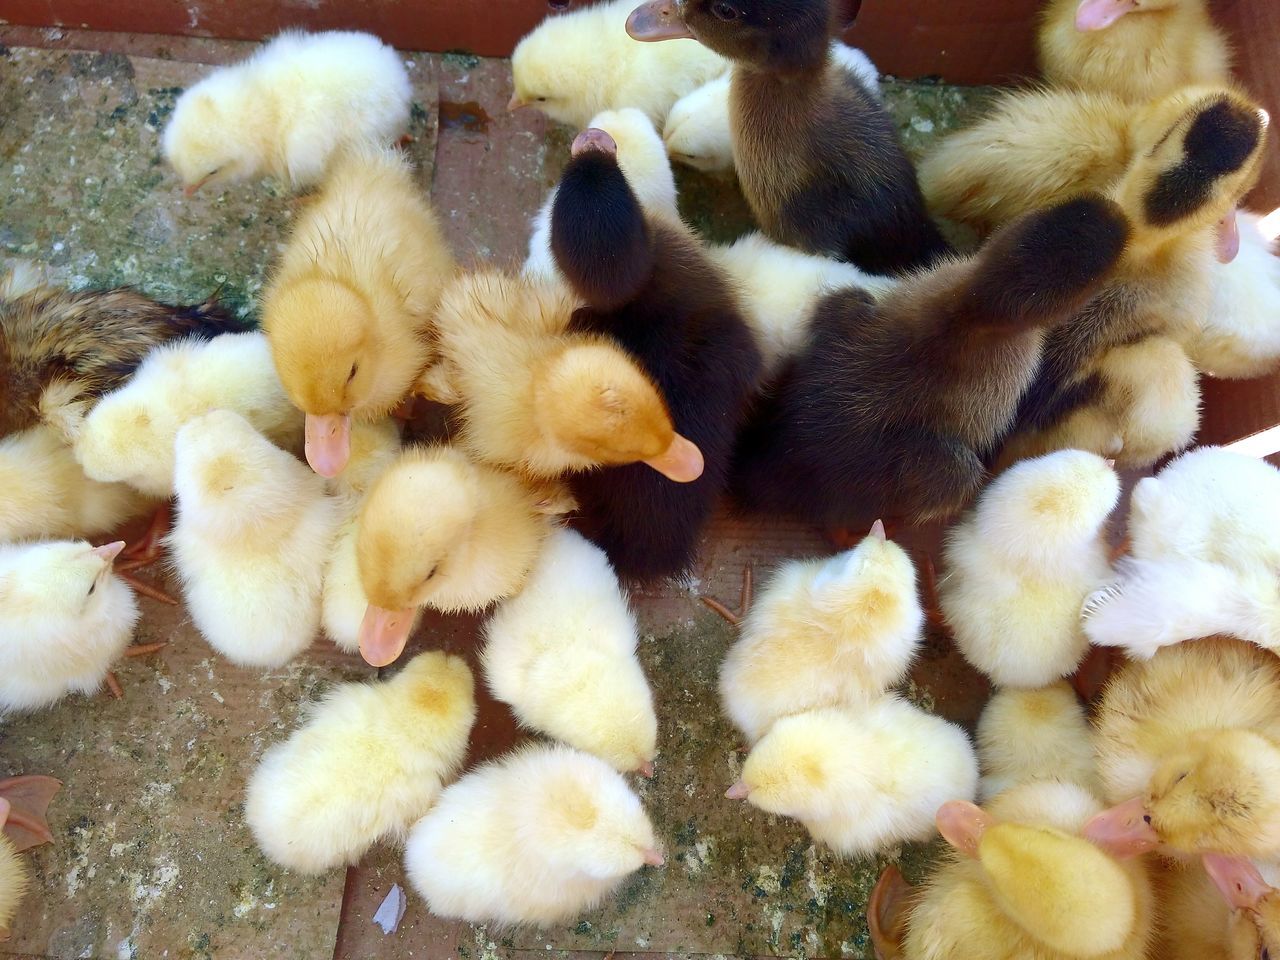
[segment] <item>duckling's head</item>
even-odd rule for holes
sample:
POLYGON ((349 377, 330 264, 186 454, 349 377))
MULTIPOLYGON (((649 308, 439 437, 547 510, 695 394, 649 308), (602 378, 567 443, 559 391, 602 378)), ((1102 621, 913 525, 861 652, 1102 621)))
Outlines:
POLYGON ((597 78, 607 73, 607 64, 600 62, 611 48, 598 42, 590 31, 600 23, 597 19, 568 15, 548 17, 518 43, 511 57, 514 91, 508 106, 509 111, 531 106, 559 123, 577 126, 585 122, 597 109, 599 100, 597 78))
POLYGON ((536 415, 544 435, 578 462, 584 460, 603 465, 620 465, 643 462, 676 482, 686 482, 699 478, 704 464, 698 447, 675 432, 665 402, 656 386, 621 349, 604 341, 587 341, 568 345, 555 352, 535 376, 534 399, 536 415))
POLYGON ((1280 957, 1280 891, 1266 882, 1254 864, 1249 859, 1213 853, 1202 857, 1204 868, 1232 910, 1228 931, 1231 960, 1270 960, 1271 956, 1280 957))
MULTIPOLYGON (((126 625, 137 619, 138 609, 132 592, 113 572, 113 562, 124 547, 123 541, 95 547, 83 541, 54 542, 0 546, 0 606, 11 621, 30 623, 34 632, 52 624, 88 626, 97 625, 99 635, 126 625)), ((97 635, 84 638, 87 643, 101 639, 97 635)))
POLYGON ((829 54, 829 40, 840 25, 836 5, 829 0, 650 0, 632 12, 627 22, 627 31, 634 39, 648 41, 684 38, 692 38, 724 57, 755 68, 783 73, 813 69, 826 64, 829 54))
POLYGON ((923 627, 925 615, 917 594, 915 568, 910 556, 898 545, 887 539, 883 522, 875 521, 869 534, 858 545, 826 562, 812 584, 811 596, 817 612, 837 618, 847 643, 855 638, 881 638, 907 630, 916 633, 923 627))
POLYGON ((1203 7, 1203 0, 1081 0, 1076 12, 1076 29, 1081 32, 1105 30, 1127 15, 1131 14, 1159 12, 1190 4, 1199 4, 1203 7))
POLYGON ((1269 116, 1260 106, 1230 88, 1187 88, 1149 107, 1135 122, 1136 157, 1112 193, 1133 226, 1131 249, 1139 251, 1160 248, 1165 242, 1217 226, 1217 257, 1227 263, 1239 252, 1236 206, 1258 179, 1269 116))
POLYGON ((740 780, 725 793, 729 799, 744 799, 768 813, 799 817, 818 817, 829 814, 839 802, 838 796, 843 769, 849 765, 843 757, 851 723, 840 710, 815 710, 780 719, 753 747, 743 766, 740 780))
POLYGON ((181 179, 187 197, 205 185, 234 183, 251 175, 261 164, 260 145, 257 137, 240 135, 243 119, 242 100, 237 89, 239 78, 228 75, 214 74, 189 90, 178 99, 162 137, 162 153, 181 179))

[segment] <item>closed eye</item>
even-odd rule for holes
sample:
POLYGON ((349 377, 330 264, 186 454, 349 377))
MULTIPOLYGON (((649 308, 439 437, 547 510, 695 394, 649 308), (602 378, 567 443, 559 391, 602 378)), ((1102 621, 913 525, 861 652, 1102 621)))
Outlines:
POLYGON ((358 362, 354 362, 351 366, 347 382, 350 383, 354 380, 358 373, 359 367, 358 362))

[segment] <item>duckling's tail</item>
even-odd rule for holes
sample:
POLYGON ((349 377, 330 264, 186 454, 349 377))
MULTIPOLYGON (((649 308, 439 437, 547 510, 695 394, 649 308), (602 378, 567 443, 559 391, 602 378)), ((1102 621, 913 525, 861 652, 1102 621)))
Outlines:
POLYGON ((233 312, 219 301, 220 288, 208 298, 198 305, 179 307, 175 309, 175 319, 185 334, 202 339, 210 339, 221 334, 243 332, 249 329, 249 325, 240 320, 233 312))

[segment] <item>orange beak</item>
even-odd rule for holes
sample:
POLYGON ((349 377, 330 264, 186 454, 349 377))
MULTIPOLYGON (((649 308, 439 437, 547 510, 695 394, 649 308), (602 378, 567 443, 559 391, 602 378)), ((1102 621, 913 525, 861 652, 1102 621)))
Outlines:
POLYGON ((307 460, 316 473, 327 478, 337 477, 345 468, 350 456, 350 432, 351 420, 349 415, 317 415, 307 414, 305 420, 305 449, 307 460))
POLYGON ((361 624, 358 637, 359 649, 364 660, 372 666, 381 667, 394 662, 403 652, 417 619, 417 611, 412 609, 391 611, 370 604, 361 624))
POLYGON ((1137 797, 1094 816, 1084 827, 1083 836, 1113 856, 1121 859, 1144 854, 1159 846, 1159 836, 1148 820, 1143 797, 1137 797))
POLYGON ((676 433, 667 450, 658 456, 644 461, 648 465, 669 479, 681 483, 692 482, 702 475, 705 465, 701 451, 693 442, 676 433))

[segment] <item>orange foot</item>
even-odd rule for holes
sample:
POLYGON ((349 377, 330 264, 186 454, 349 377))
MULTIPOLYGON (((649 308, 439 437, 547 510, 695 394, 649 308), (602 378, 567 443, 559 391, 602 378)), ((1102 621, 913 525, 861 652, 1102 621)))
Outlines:
POLYGON ((936 568, 932 556, 925 553, 920 559, 922 596, 922 603, 926 616, 927 624, 945 632, 949 629, 940 607, 940 599, 938 594, 936 568))
POLYGON ((147 531, 142 538, 124 550, 119 558, 123 561, 117 568, 118 572, 142 568, 153 564, 161 558, 164 550, 162 541, 169 531, 172 523, 172 509, 170 504, 166 503, 157 510, 147 531))
POLYGON ((739 626, 748 613, 752 601, 753 583, 753 573, 751 565, 747 563, 744 567, 739 609, 735 612, 730 610, 717 600, 709 597, 701 597, 701 602, 719 615, 733 626, 739 626))
POLYGON ((19 852, 34 846, 53 842, 53 836, 47 823, 46 814, 49 803, 62 785, 61 781, 50 777, 38 775, 26 775, 0 780, 0 806, 7 806, 7 815, 0 816, 0 823, 4 833, 19 852))
POLYGON ((877 960, 891 960, 902 956, 901 944, 906 932, 906 926, 915 889, 905 879, 897 866, 892 864, 886 867, 874 889, 869 902, 867 912, 868 928, 877 960))
MULTIPOLYGON (((167 642, 163 641, 149 644, 128 646, 122 655, 127 658, 141 657, 155 653, 167 646, 167 642)), ((115 699, 123 699, 124 692, 118 678, 113 671, 108 671, 105 680, 106 685, 111 696, 115 699)))
POLYGON ((127 566, 125 571, 117 570, 117 575, 137 593, 159 602, 174 606, 178 605, 179 601, 159 588, 140 580, 127 571, 127 566))

